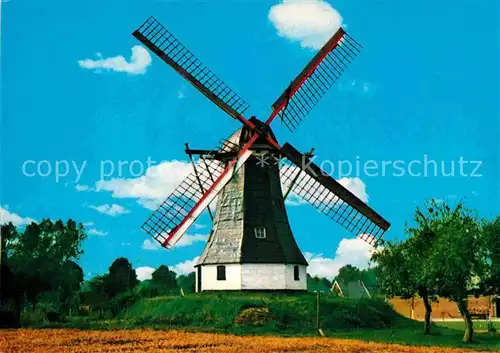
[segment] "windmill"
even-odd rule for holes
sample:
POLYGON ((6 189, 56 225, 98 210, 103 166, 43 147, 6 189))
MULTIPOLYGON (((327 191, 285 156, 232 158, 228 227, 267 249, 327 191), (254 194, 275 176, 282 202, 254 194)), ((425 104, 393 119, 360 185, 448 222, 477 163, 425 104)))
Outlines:
POLYGON ((231 117, 241 122, 243 126, 227 139, 222 139, 215 150, 192 150, 186 143, 186 150, 195 170, 188 176, 144 223, 143 229, 164 247, 170 250, 207 207, 213 220, 212 231, 196 266, 196 290, 305 290, 307 262, 296 243, 287 218, 284 200, 291 192, 305 200, 348 230, 374 246, 391 225, 385 219, 311 161, 311 153, 302 154, 289 143, 279 145, 269 125, 277 118, 292 132, 335 82, 360 51, 361 46, 341 28, 325 44, 272 105, 272 112, 264 122, 254 117, 248 119, 243 116, 249 105, 210 70, 164 27, 155 18, 151 17, 132 33, 142 43, 231 117), (216 199, 216 211, 214 216, 209 207, 216 199), (192 155, 199 155, 198 163, 194 162, 192 155), (288 189, 283 197, 282 184, 288 189))

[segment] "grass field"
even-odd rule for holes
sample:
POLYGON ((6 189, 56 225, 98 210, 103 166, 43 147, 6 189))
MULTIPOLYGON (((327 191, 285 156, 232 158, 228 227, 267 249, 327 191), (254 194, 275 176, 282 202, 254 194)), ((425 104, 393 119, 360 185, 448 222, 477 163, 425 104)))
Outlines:
MULTIPOLYGON (((446 327, 448 328, 460 330, 464 330, 465 325, 463 321, 462 320, 458 321, 441 321, 437 320, 436 322, 435 320, 435 325, 442 327, 446 327)), ((475 320, 473 323, 474 330, 476 330, 479 332, 488 330, 488 321, 486 320, 475 320)), ((493 321, 492 324, 493 324, 493 328, 497 330, 498 331, 500 331, 500 321, 493 321)))
POLYGON ((8 331, 3 343, 7 348, 0 352, 107 352, 115 351, 160 352, 186 351, 205 352, 213 351, 230 352, 291 352, 295 351, 366 352, 448 352, 445 348, 456 348, 450 352, 477 351, 500 351, 500 334, 487 333, 484 322, 475 322, 476 333, 472 344, 462 344, 463 322, 436 322, 429 336, 423 336, 423 323, 400 316, 381 299, 351 300, 326 296, 322 298, 320 308, 320 324, 329 339, 316 337, 316 297, 310 294, 294 295, 285 295, 254 293, 233 294, 208 294, 141 299, 116 317, 104 318, 79 316, 68 318, 62 322, 50 322, 35 326, 43 330, 30 330, 8 331), (50 342, 36 342, 51 335, 50 342), (406 346, 402 348, 394 344, 406 346))
POLYGON ((339 338, 356 339, 364 341, 384 342, 418 346, 449 347, 464 349, 472 349, 475 351, 489 351, 500 352, 500 335, 488 333, 475 332, 473 343, 469 344, 462 343, 463 329, 454 329, 435 326, 431 327, 431 335, 423 335, 423 324, 419 322, 417 327, 397 327, 380 330, 355 330, 343 332, 328 332, 329 337, 339 338))
POLYGON ((86 331, 70 329, 23 329, 3 331, 0 337, 0 352, 5 353, 13 353, 24 352, 37 353, 41 352, 62 353, 70 352, 79 353, 102 352, 141 352, 148 353, 157 352, 161 353, 172 352, 210 352, 233 353, 310 352, 359 353, 364 352, 387 353, 395 352, 400 353, 437 353, 441 352, 455 353, 464 352, 463 348, 418 347, 392 344, 330 338, 322 338, 304 337, 300 338, 259 336, 248 337, 206 333, 189 333, 176 331, 152 330, 123 330, 101 331, 86 331))

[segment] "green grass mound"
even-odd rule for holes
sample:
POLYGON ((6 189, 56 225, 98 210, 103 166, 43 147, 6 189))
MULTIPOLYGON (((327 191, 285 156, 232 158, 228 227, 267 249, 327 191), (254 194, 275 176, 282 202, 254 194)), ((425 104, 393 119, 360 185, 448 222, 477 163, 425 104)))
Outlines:
MULTIPOLYGON (((226 293, 194 295, 183 297, 163 297, 141 300, 120 315, 120 319, 134 326, 165 326, 214 330, 219 331, 272 333, 278 331, 294 333, 309 333, 314 332, 316 325, 316 296, 312 294, 226 293)), ((321 296, 320 315, 321 328, 329 330, 346 330, 362 328, 382 329, 390 327, 405 320, 395 312, 383 300, 375 299, 347 299, 330 296, 321 296)))

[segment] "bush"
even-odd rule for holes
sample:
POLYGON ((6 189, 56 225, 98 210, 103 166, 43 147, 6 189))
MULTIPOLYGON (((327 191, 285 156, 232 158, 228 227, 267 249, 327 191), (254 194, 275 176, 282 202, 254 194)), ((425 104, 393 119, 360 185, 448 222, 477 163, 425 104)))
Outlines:
POLYGON ((49 323, 60 322, 64 322, 65 318, 60 312, 57 304, 44 302, 38 302, 35 307, 28 307, 23 310, 21 314, 21 324, 24 326, 36 326, 45 324, 49 323))
POLYGON ((145 280, 138 284, 135 288, 136 293, 142 297, 143 298, 151 298, 156 297, 161 295, 161 291, 159 287, 153 283, 152 282, 151 280, 145 280))
POLYGON ((140 296, 137 292, 133 291, 128 291, 120 293, 111 300, 110 303, 112 309, 113 315, 118 315, 123 309, 127 309, 134 305, 140 298, 140 296))
POLYGON ((56 311, 49 311, 46 313, 46 317, 48 321, 52 323, 54 322, 58 322, 62 321, 60 313, 56 311))
POLYGON ((235 320, 235 323, 243 325, 261 325, 269 323, 275 320, 274 316, 267 307, 254 307, 252 308, 247 308, 242 310, 235 320))
POLYGON ((46 318, 44 313, 39 310, 34 309, 30 308, 31 309, 26 309, 22 311, 20 320, 22 326, 34 326, 42 324, 46 322, 47 322, 46 318))
POLYGON ((488 332, 491 333, 496 333, 497 331, 493 325, 493 322, 492 321, 488 321, 488 332))

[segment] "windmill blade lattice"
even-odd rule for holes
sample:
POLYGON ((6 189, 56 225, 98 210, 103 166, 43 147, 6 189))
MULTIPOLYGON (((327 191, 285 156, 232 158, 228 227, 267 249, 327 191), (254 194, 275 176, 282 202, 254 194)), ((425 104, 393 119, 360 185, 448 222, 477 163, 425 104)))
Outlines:
POLYGON ((141 42, 192 84, 202 93, 227 113, 236 119, 240 116, 248 109, 249 105, 238 95, 232 90, 205 65, 194 55, 163 26, 153 16, 146 21, 132 34, 141 42))
POLYGON ((374 246, 391 225, 377 213, 352 193, 324 172, 316 165, 290 145, 286 143, 280 152, 287 157, 280 168, 281 182, 288 188, 292 187, 292 192, 334 220, 346 229, 374 246))
POLYGON ((334 84, 350 63, 353 61, 360 51, 361 46, 341 28, 340 28, 315 56, 273 105, 273 109, 280 109, 278 116, 289 130, 293 131, 297 126, 314 107, 326 93, 330 87, 334 84))
POLYGON ((204 191, 208 190, 212 186, 224 169, 222 163, 216 160, 201 160, 196 167, 197 175, 194 171, 187 176, 184 180, 145 222, 142 227, 151 236, 163 246, 170 248, 176 243, 169 243, 169 236, 172 230, 178 226, 196 205, 203 195, 204 191), (199 188, 201 183, 203 191, 199 188))

